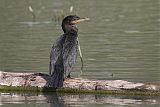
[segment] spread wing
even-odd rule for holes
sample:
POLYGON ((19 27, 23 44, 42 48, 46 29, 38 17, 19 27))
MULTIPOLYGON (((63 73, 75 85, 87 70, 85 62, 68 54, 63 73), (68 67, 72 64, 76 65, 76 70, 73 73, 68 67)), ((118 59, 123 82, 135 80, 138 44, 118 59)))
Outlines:
POLYGON ((59 37, 56 41, 52 48, 50 55, 50 60, 49 69, 49 73, 50 75, 53 74, 55 67, 57 61, 60 56, 61 54, 62 56, 61 52, 62 54, 64 39, 65 41, 65 36, 63 35, 59 37))

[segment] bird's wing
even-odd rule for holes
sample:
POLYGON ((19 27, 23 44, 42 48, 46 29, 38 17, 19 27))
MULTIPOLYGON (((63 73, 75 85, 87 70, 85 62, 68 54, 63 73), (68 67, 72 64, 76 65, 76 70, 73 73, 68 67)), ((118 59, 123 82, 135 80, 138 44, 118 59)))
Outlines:
POLYGON ((59 37, 56 42, 53 46, 50 54, 50 59, 49 72, 50 76, 54 71, 55 65, 57 61, 59 56, 60 56, 63 49, 63 43, 65 39, 65 38, 63 35, 59 37))

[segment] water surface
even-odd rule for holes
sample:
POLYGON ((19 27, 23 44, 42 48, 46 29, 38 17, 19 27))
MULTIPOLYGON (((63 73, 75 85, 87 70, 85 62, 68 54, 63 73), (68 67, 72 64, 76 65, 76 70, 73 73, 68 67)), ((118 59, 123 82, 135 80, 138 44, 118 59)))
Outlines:
POLYGON ((148 107, 152 106, 155 107, 159 107, 160 103, 160 97, 150 97, 144 96, 146 97, 138 96, 120 96, 102 95, 96 95, 85 94, 87 95, 81 94, 70 94, 50 93, 40 94, 26 93, 0 93, 0 106, 3 107, 29 107, 52 107, 107 107, 128 107, 135 106, 144 107, 148 107))

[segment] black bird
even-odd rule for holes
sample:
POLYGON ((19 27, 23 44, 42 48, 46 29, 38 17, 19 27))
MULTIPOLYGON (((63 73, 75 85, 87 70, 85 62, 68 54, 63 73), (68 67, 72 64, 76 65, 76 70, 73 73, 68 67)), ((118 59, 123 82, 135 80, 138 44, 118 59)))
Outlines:
POLYGON ((65 78, 70 78, 70 74, 73 64, 75 64, 77 56, 78 48, 78 44, 77 40, 78 34, 78 29, 76 25, 78 23, 85 20, 88 20, 88 18, 81 18, 75 15, 71 15, 66 17, 65 17, 62 22, 62 29, 64 33, 64 34, 59 37, 56 42, 53 46, 50 54, 50 58, 49 73, 51 76, 51 78, 48 84, 48 87, 55 87, 53 88, 61 87, 63 86, 63 82, 65 78))

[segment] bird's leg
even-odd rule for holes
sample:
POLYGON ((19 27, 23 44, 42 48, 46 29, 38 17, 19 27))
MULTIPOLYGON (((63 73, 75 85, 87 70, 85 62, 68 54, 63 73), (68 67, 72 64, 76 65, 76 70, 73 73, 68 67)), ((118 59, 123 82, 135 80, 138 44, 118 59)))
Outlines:
POLYGON ((66 78, 67 79, 73 79, 75 78, 71 77, 70 73, 66 78))
POLYGON ((71 78, 70 73, 67 77, 67 78, 71 78))
POLYGON ((81 71, 80 77, 82 75, 83 71, 83 66, 84 64, 82 54, 80 46, 79 39, 77 37, 78 47, 79 53, 81 61, 81 68, 80 73, 81 71))

